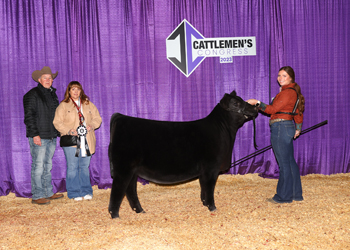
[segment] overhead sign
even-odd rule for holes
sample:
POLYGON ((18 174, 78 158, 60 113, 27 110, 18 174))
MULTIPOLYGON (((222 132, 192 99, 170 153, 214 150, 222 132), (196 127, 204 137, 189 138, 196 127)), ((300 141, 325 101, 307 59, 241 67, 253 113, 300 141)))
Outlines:
POLYGON ((187 77, 193 72, 206 57, 220 57, 220 63, 233 63, 233 56, 249 56, 256 55, 256 42, 255 37, 234 37, 212 38, 206 38, 201 34, 185 19, 184 19, 168 37, 166 41, 167 58, 172 63, 187 77))

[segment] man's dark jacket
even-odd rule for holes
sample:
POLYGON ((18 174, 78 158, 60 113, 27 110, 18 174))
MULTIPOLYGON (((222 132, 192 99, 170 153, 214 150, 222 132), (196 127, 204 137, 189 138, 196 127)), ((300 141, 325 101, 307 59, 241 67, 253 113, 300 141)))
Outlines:
POLYGON ((55 111, 59 104, 58 98, 56 94, 56 89, 52 87, 48 90, 39 83, 38 86, 32 89, 25 94, 23 98, 24 112, 24 122, 26 126, 26 137, 34 137, 39 135, 41 139, 50 139, 55 138, 59 135, 58 131, 54 128, 53 122, 55 111))

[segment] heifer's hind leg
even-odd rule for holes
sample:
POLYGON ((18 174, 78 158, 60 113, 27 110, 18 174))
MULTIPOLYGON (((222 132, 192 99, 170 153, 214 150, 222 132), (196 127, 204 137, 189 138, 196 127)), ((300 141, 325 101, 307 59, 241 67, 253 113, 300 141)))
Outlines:
POLYGON ((126 193, 127 198, 132 209, 137 213, 144 213, 144 211, 140 204, 137 193, 137 182, 138 176, 135 174, 132 178, 127 188, 126 193))
POLYGON ((210 211, 215 211, 216 209, 215 203, 214 200, 214 192, 218 174, 212 174, 214 173, 210 174, 205 174, 199 177, 200 184, 201 188, 201 199, 203 203, 203 205, 208 207, 210 211))
POLYGON ((125 195, 127 185, 124 186, 120 184, 123 183, 119 181, 118 178, 114 178, 113 180, 111 192, 110 197, 109 208, 108 208, 112 218, 119 218, 119 212, 120 206, 125 195))
POLYGON ((112 218, 116 218, 119 217, 119 212, 120 206, 129 186, 131 181, 132 181, 134 175, 130 169, 131 169, 130 165, 128 164, 123 164, 119 163, 119 165, 118 164, 114 164, 114 166, 120 166, 125 166, 126 171, 123 171, 123 169, 115 169, 114 171, 112 187, 111 194, 110 193, 109 213, 111 214, 112 218))

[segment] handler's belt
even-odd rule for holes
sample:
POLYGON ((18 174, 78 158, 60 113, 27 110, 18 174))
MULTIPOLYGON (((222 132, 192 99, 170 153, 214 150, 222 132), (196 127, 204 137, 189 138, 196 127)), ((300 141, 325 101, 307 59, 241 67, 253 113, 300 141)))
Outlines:
POLYGON ((290 120, 285 119, 277 118, 279 119, 275 119, 269 120, 269 124, 270 126, 274 123, 284 121, 292 121, 290 120))

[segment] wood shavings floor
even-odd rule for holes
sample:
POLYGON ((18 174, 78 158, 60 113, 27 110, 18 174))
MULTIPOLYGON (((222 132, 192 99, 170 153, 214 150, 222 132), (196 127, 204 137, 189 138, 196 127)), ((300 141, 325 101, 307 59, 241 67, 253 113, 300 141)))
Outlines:
POLYGON ((220 175, 215 191, 216 211, 212 213, 200 203, 200 189, 198 180, 175 186, 144 185, 138 184, 138 195, 146 214, 136 214, 131 209, 125 197, 120 210, 120 219, 111 220, 108 210, 110 190, 99 190, 95 185, 93 201, 76 202, 65 197, 45 206, 32 205, 31 199, 15 197, 14 193, 0 197, 0 249, 146 249, 323 249, 350 249, 350 173, 327 176, 321 175, 309 175, 301 177, 305 201, 288 204, 274 204, 264 201, 274 195, 277 183, 276 179, 263 179, 256 174, 238 175, 220 175))

